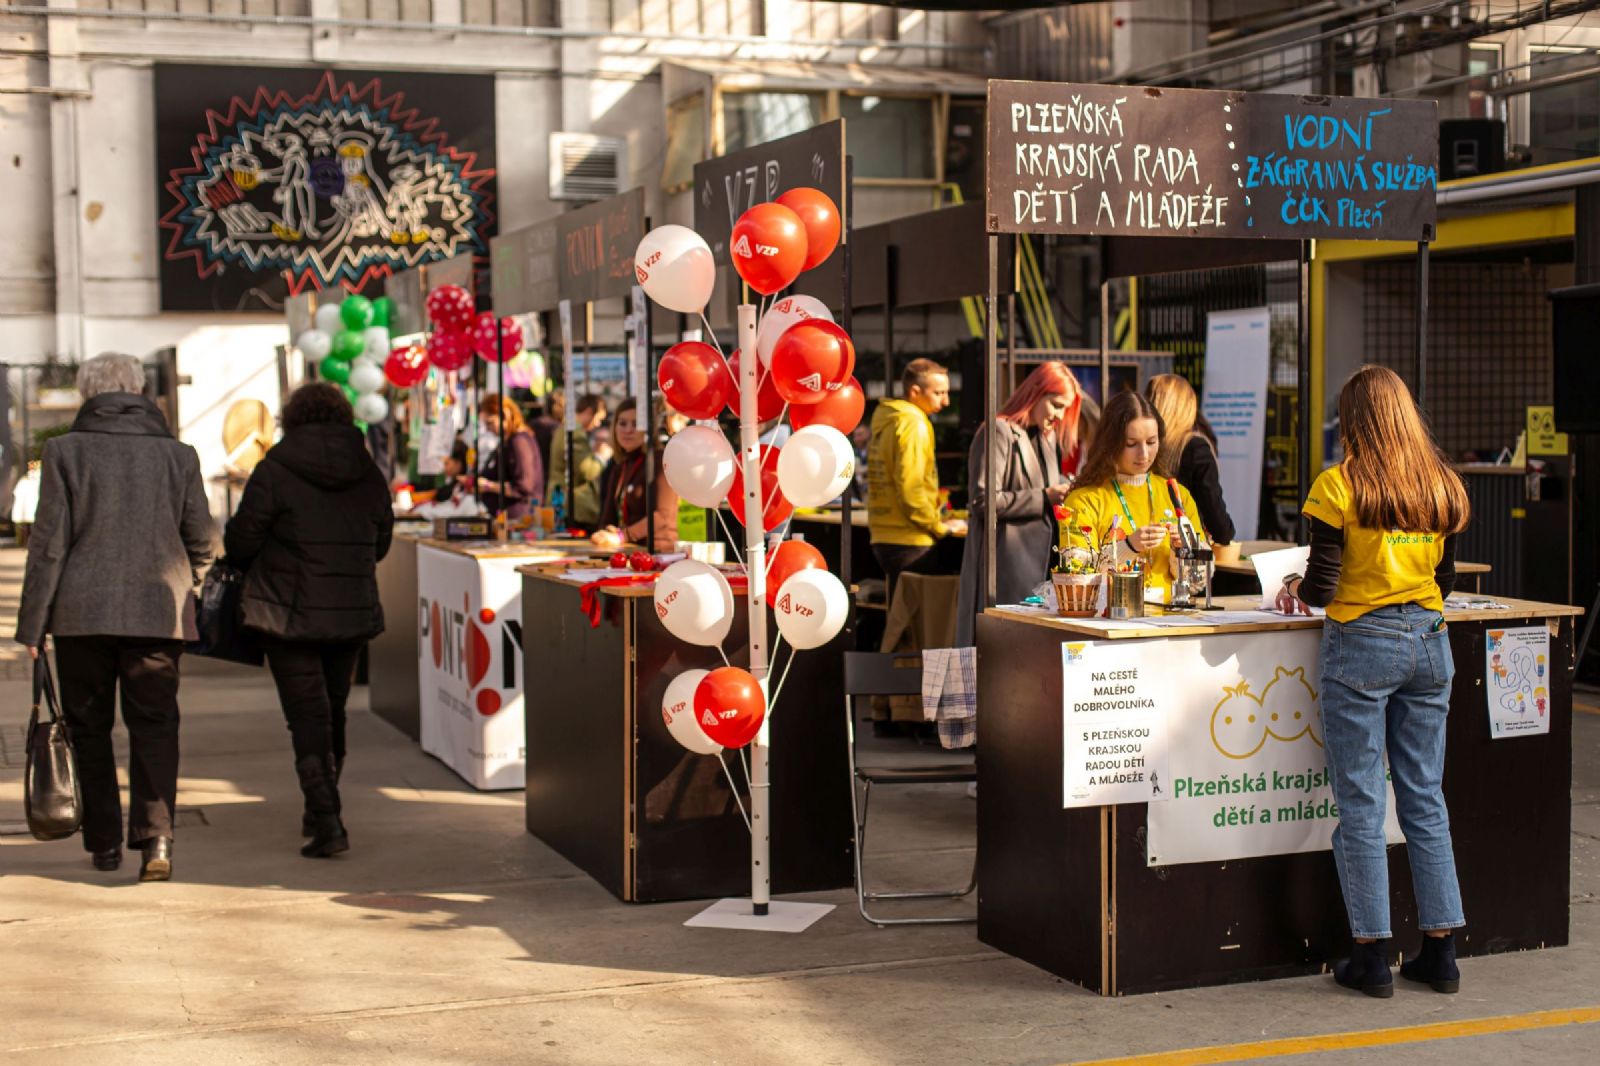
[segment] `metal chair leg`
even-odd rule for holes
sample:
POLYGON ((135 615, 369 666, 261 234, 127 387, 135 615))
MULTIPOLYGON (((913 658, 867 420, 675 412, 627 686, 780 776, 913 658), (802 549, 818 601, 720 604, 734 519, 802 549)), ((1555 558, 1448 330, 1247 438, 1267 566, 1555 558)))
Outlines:
POLYGON ((976 858, 968 885, 964 890, 950 891, 946 890, 868 893, 865 889, 864 863, 867 811, 870 798, 871 781, 861 781, 859 799, 857 794, 858 782, 853 779, 851 788, 853 813, 855 817, 855 864, 858 910, 865 920, 880 927, 900 925, 970 924, 976 922, 976 916, 922 917, 899 917, 893 918, 876 916, 867 910, 868 901, 928 899, 959 899, 971 894, 976 889, 976 858))

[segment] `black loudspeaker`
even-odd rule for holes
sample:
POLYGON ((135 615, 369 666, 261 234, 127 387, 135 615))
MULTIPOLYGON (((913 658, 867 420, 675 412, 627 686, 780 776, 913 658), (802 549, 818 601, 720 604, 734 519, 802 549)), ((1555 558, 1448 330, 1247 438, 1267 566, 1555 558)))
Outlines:
POLYGON ((1553 290, 1549 294, 1553 310, 1554 386, 1555 423, 1558 431, 1572 433, 1600 433, 1600 405, 1594 401, 1600 394, 1600 283, 1553 290))
POLYGON ((1496 119, 1453 119, 1439 122, 1440 136, 1439 168, 1442 181, 1505 171, 1505 123, 1496 119))

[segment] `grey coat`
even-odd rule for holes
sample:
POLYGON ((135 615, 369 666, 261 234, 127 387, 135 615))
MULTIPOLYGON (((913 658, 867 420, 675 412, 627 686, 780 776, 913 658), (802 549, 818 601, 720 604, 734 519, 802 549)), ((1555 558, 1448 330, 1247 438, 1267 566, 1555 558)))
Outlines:
POLYGON ((173 438, 159 409, 145 397, 126 393, 105 393, 84 402, 69 433, 45 443, 39 505, 30 540, 16 636, 18 643, 38 647, 47 632, 59 636, 120 636, 159 639, 194 639, 194 590, 212 557, 214 532, 195 450, 173 438))
MULTIPOLYGON (((1044 491, 1050 485, 1064 483, 1056 446, 1007 421, 997 420, 998 431, 993 434, 994 499, 997 519, 997 591, 999 603, 1018 603, 1047 578, 1056 525, 1044 491)), ((957 647, 975 644, 975 618, 981 607, 985 541, 985 511, 991 496, 985 480, 984 447, 990 436, 982 426, 976 434, 969 455, 969 520, 962 564, 957 617, 957 647)))

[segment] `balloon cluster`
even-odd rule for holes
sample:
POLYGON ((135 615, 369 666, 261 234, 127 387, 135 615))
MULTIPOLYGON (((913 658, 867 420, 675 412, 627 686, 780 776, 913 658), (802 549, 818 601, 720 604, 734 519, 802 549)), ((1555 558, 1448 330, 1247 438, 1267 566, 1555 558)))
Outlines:
POLYGON ((521 325, 512 317, 497 318, 491 311, 475 313, 472 296, 464 287, 444 284, 431 291, 426 299, 426 311, 433 330, 427 344, 428 363, 444 372, 459 371, 470 364, 474 353, 488 362, 507 362, 523 351, 524 335, 521 325))
POLYGON ((326 303, 316 309, 313 328, 302 332, 295 343, 307 358, 318 362, 319 377, 342 387, 355 408, 357 419, 368 423, 381 421, 388 416, 388 403, 382 394, 386 379, 383 363, 390 355, 390 329, 391 302, 386 296, 373 300, 352 293, 338 303, 326 303))
MULTIPOLYGON (((841 496, 854 476, 855 456, 847 435, 862 421, 866 397, 854 375, 854 344, 822 302, 810 296, 790 295, 775 299, 757 324, 757 418, 764 422, 789 414, 795 432, 782 447, 762 446, 758 455, 763 527, 770 532, 787 521, 796 507, 819 507, 841 496)), ((733 266, 746 285, 764 296, 775 296, 834 252, 840 236, 840 216, 832 199, 817 189, 797 189, 748 210, 734 225, 729 242, 733 266)), ((730 665, 716 670, 689 670, 672 680, 663 702, 663 718, 671 735, 690 752, 712 754, 753 741, 767 712, 760 685, 748 671, 730 665)), ((780 633, 796 651, 824 646, 841 631, 849 611, 849 595, 815 548, 800 540, 782 540, 768 557, 766 595, 780 633)), ((715 283, 715 264, 708 244, 692 229, 670 225, 653 229, 636 249, 635 270, 640 285, 656 303, 683 314, 702 315, 715 283)), ((745 522, 744 471, 728 438, 714 425, 691 425, 670 438, 663 456, 663 473, 681 500, 714 510, 726 501, 738 522, 745 522)), ((665 628, 688 643, 719 647, 733 622, 733 592, 720 570, 687 559, 668 567, 655 585, 655 609, 665 628)), ((725 410, 740 416, 740 351, 728 358, 713 344, 687 340, 668 349, 659 365, 658 382, 669 406, 692 419, 713 420, 725 410)))

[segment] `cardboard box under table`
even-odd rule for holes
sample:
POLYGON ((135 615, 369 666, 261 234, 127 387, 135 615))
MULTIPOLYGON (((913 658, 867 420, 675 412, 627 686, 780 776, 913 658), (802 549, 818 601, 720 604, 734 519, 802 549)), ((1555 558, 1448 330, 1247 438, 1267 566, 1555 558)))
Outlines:
MULTIPOLYGON (((1221 615, 1164 616, 1118 624, 1060 619, 1041 611, 989 609, 978 625, 979 939, 1103 995, 1133 993, 1314 973, 1348 951, 1348 924, 1328 839, 1336 820, 1321 747, 1318 658, 1322 621, 1252 611, 1258 597, 1240 597, 1221 615)), ((1568 942, 1573 628, 1577 607, 1502 600, 1505 609, 1447 609, 1448 635, 1456 670, 1451 691, 1444 784, 1467 923, 1458 946, 1463 956, 1564 945, 1568 942)), ((1389 865, 1396 952, 1412 954, 1420 941, 1410 872, 1390 797, 1389 865)))
MULTIPOLYGON (((671 738, 662 717, 662 702, 668 682, 686 670, 724 666, 717 649, 687 644, 666 632, 654 609, 651 586, 606 588, 598 594, 599 625, 593 626, 581 603, 583 575, 538 566, 522 568, 525 659, 530 689, 539 693, 526 710, 526 827, 622 900, 644 902, 750 894, 750 837, 717 757, 691 754, 671 738)), ((852 884, 849 782, 842 697, 843 650, 851 637, 850 626, 824 648, 801 652, 783 687, 770 724, 772 890, 774 895, 839 888, 852 884)), ((743 593, 735 593, 735 622, 724 644, 735 666, 745 662, 748 616, 743 593)), ((750 805, 737 751, 724 755, 745 805, 750 805)), ((772 689, 791 653, 786 643, 775 654, 772 689)))

